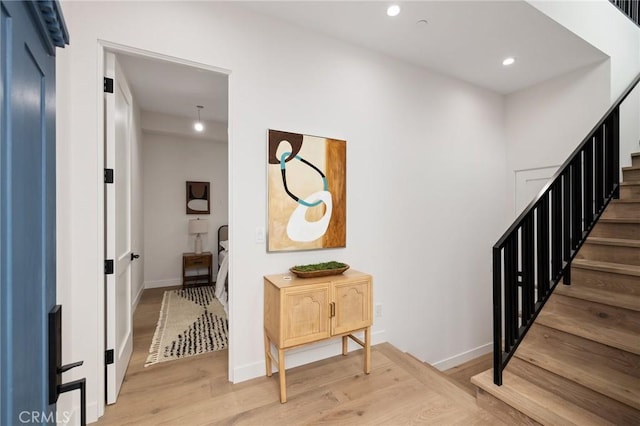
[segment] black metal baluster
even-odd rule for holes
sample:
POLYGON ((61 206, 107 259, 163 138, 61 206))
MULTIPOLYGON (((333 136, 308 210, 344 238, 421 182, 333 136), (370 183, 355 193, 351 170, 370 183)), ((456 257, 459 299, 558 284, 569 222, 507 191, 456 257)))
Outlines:
POLYGON ((620 141, 619 118, 619 106, 612 113, 610 117, 610 121, 612 145, 612 176, 613 192, 612 197, 619 200, 620 167, 620 162, 619 145, 620 141))
POLYGON ((593 188, 594 190, 593 179, 593 137, 587 143, 584 150, 584 193, 584 206, 585 230, 589 230, 591 228, 594 215, 593 212, 594 204, 593 206, 594 199, 593 188))
POLYGON ((523 281, 522 290, 522 326, 527 325, 535 312, 535 275, 534 262, 535 250, 534 246, 535 242, 534 237, 534 217, 532 211, 525 220, 523 228, 522 243, 522 256, 523 272, 522 277, 523 281))
POLYGON ((571 172, 572 168, 570 164, 566 169, 562 176, 563 188, 562 195, 563 193, 563 267, 563 284, 570 284, 570 278, 568 275, 569 268, 566 266, 569 264, 571 253, 571 172))
POLYGON ((560 177, 553 183, 552 190, 552 204, 551 208, 552 214, 552 277, 554 281, 557 281, 562 271, 562 200, 561 179, 560 177))
POLYGON ((511 317, 509 320, 511 323, 511 346, 513 346, 518 338, 518 329, 520 326, 518 322, 519 312, 519 305, 518 301, 519 297, 518 284, 520 275, 518 271, 519 259, 520 259, 519 250, 519 236, 520 232, 516 231, 511 241, 511 275, 514 279, 511 283, 511 298, 509 302, 511 305, 511 317))
POLYGON ((604 145, 605 159, 604 163, 605 175, 604 198, 608 198, 612 194, 613 188, 613 173, 614 175, 613 166, 613 153, 614 149, 613 136, 611 121, 611 117, 605 121, 604 145))
POLYGON ((538 279, 538 288, 537 301, 541 302, 548 293, 549 285, 549 266, 550 262, 549 255, 549 193, 546 193, 541 200, 537 212, 537 257, 538 279))
POLYGON ((595 133, 595 153, 594 157, 595 167, 595 202, 596 210, 599 214, 601 212, 604 204, 604 169, 603 165, 604 161, 604 139, 603 135, 604 127, 600 126, 595 133))
POLYGON ((504 348, 506 352, 510 352, 515 340, 514 322, 512 317, 513 301, 512 303, 513 298, 512 294, 517 291, 516 278, 514 267, 515 262, 513 238, 510 238, 505 245, 504 254, 505 273, 504 290, 505 293, 504 298, 505 307, 504 312, 504 317, 505 337, 504 348))
POLYGON ((502 259, 502 249, 494 247, 493 250, 493 337, 494 345, 493 352, 494 382, 497 386, 502 384, 502 356, 503 352, 502 343, 502 259))
POLYGON ((572 239, 571 248, 572 252, 576 250, 580 243, 582 235, 582 157, 580 152, 578 154, 572 165, 572 175, 571 179, 572 195, 572 239))

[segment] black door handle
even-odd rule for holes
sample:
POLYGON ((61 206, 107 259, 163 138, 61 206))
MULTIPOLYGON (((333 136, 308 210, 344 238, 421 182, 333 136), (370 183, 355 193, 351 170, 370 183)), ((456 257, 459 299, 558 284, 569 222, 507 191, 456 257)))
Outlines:
POLYGON ((141 256, 138 254, 136 254, 132 252, 131 255, 131 261, 132 261, 139 258, 141 256))

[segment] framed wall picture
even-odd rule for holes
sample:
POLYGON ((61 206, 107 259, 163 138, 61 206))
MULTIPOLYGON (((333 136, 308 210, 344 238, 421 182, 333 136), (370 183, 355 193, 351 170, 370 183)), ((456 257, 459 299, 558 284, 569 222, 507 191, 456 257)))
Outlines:
POLYGON ((210 183, 208 182, 186 181, 186 214, 210 214, 210 183))
POLYGON ((267 248, 269 252, 307 250, 346 247, 346 141, 275 130, 269 130, 268 135, 268 243, 267 248))

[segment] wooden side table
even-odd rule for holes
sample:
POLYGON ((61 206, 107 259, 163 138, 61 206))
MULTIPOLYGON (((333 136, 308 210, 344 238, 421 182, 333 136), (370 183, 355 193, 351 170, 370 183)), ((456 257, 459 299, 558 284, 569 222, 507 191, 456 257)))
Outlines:
POLYGON ((342 354, 347 355, 349 338, 364 348, 363 370, 368 375, 371 370, 371 334, 373 299, 372 276, 352 269, 340 275, 312 278, 297 278, 289 274, 264 276, 264 328, 266 375, 272 377, 272 363, 279 367, 280 397, 281 404, 287 402, 286 383, 285 350, 303 345, 336 337, 342 337, 342 354), (364 331, 364 341, 354 336, 357 331, 364 331), (277 357, 271 351, 272 344, 277 351, 277 357))
POLYGON ((182 271, 183 279, 183 289, 190 286, 211 285, 213 276, 212 269, 212 252, 204 252, 197 254, 190 252, 188 253, 183 253, 183 273, 182 271), (208 269, 206 274, 187 275, 187 272, 191 270, 204 269, 204 268, 208 269))

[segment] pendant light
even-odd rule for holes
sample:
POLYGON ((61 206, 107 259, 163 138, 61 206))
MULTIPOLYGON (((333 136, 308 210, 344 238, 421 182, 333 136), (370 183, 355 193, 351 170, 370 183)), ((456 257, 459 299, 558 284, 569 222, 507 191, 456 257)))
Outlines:
POLYGON ((194 124, 194 128, 197 132, 201 132, 204 130, 204 126, 201 120, 200 115, 200 110, 204 108, 203 106, 199 105, 197 105, 197 112, 198 118, 196 122, 194 124))

